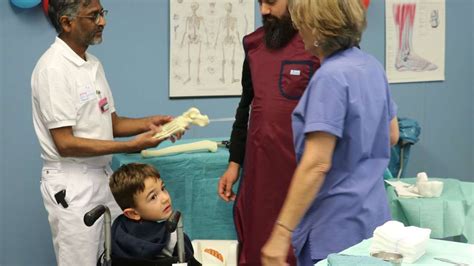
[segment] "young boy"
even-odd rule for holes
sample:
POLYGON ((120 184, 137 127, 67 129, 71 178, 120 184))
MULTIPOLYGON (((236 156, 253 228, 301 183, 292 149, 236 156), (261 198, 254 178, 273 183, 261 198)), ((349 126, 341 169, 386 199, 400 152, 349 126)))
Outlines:
MULTIPOLYGON (((157 170, 150 165, 137 163, 130 164, 121 166, 118 170, 114 172, 110 179, 110 188, 116 201, 123 211, 123 214, 116 218, 112 226, 112 256, 128 259, 153 261, 162 258, 169 258, 173 256, 177 256, 177 232, 169 233, 166 228, 166 221, 172 214, 173 210, 170 196, 157 170)), ((185 251, 186 261, 190 262, 190 265, 201 265, 193 258, 193 249, 189 239, 185 234, 185 251)))

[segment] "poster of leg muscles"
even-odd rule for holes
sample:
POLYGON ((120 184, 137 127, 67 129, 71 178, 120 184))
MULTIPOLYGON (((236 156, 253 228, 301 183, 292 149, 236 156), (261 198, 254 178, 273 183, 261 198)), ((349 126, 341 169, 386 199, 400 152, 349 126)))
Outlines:
POLYGON ((446 23, 445 18, 445 0, 386 0, 386 69, 388 77, 390 83, 397 83, 427 81, 440 81, 445 79, 445 27, 446 23))

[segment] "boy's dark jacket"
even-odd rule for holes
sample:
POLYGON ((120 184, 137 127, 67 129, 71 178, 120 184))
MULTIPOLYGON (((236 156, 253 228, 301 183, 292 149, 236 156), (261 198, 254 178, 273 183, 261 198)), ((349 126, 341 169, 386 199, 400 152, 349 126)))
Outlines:
MULTIPOLYGON (((147 260, 151 261, 163 256, 162 251, 166 246, 170 238, 170 234, 167 230, 165 221, 161 223, 148 221, 135 221, 128 218, 122 214, 113 223, 111 232, 112 244, 112 257, 121 258, 141 260, 147 260)), ((185 251, 186 261, 195 261, 193 255, 193 248, 190 240, 185 233, 185 251)), ((176 245, 173 256, 177 256, 177 245, 176 245)))

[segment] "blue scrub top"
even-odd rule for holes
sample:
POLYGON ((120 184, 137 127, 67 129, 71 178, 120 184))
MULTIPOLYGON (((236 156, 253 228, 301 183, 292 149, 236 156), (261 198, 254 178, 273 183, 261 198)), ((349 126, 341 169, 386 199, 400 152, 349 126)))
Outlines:
POLYGON ((328 254, 341 251, 367 238, 371 237, 375 228, 391 218, 383 182, 383 173, 389 162, 390 152, 389 130, 391 119, 395 117, 397 108, 391 97, 389 87, 384 69, 375 58, 356 48, 349 48, 325 59, 320 68, 313 77, 292 115, 293 134, 297 159, 300 160, 304 150, 306 133, 320 131, 330 133, 338 138, 332 160, 332 166, 319 193, 293 234, 293 243, 297 255, 311 254, 311 259, 324 259, 328 254))

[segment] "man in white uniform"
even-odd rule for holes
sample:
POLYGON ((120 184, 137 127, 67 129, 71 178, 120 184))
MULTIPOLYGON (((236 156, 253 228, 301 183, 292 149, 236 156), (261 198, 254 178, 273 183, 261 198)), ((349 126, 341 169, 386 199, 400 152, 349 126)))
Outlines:
POLYGON ((121 212, 110 192, 107 179, 111 173, 109 165, 112 153, 132 152, 156 146, 162 141, 152 137, 159 131, 159 126, 173 119, 168 116, 155 116, 137 119, 121 117, 117 115, 113 99, 102 65, 97 58, 86 52, 89 45, 101 43, 107 11, 102 8, 99 0, 49 0, 49 16, 58 33, 56 40, 39 60, 33 72, 31 83, 34 127, 42 149, 41 156, 44 162, 41 181, 41 190, 51 229, 56 257, 58 265, 95 265, 103 247, 102 220, 97 221, 93 227, 86 227, 83 222, 84 214, 100 203, 108 205, 114 217, 121 212), (129 141, 114 141, 114 137, 137 136, 129 141))

